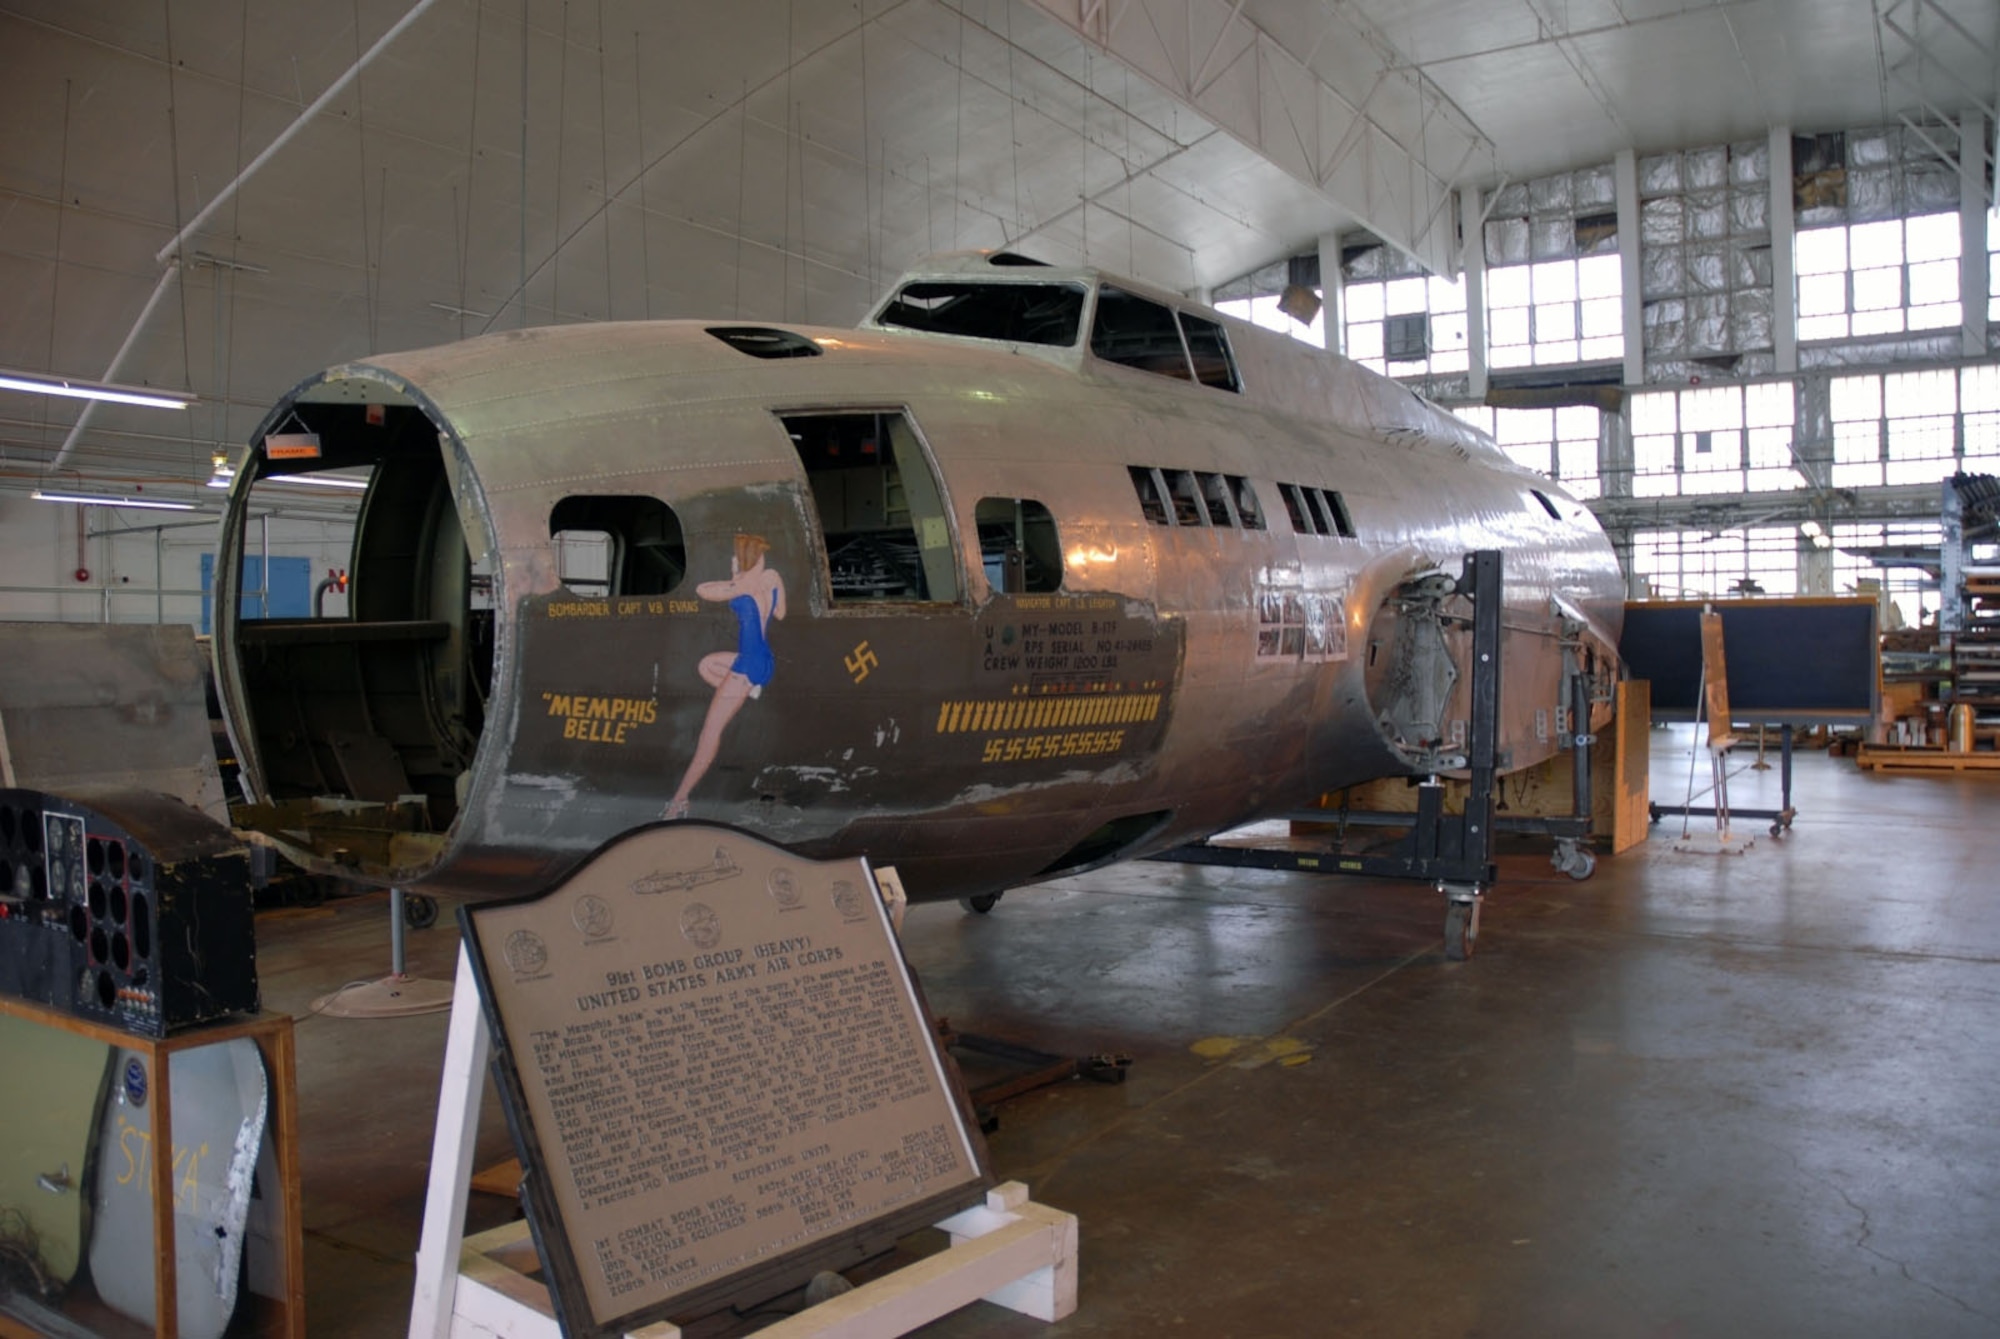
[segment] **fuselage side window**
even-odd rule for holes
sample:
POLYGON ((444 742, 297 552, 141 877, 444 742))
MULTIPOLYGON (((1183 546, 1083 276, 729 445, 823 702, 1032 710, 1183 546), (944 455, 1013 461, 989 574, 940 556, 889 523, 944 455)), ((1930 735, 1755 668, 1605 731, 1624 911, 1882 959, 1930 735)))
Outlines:
POLYGON ((663 501, 647 496, 576 495, 562 498, 550 512, 549 527, 558 562, 558 577, 564 586, 580 595, 607 597, 665 594, 677 588, 686 572, 687 554, 679 518, 663 501))
POLYGON ((1164 499, 1165 495, 1156 470, 1149 467, 1131 466, 1129 470, 1145 519, 1151 523, 1164 526, 1173 524, 1164 499))
POLYGON ((1214 473, 1196 472, 1196 478, 1211 525, 1217 528, 1236 528, 1236 523, 1229 499, 1229 489, 1223 477, 1214 473))
POLYGON ((1182 311, 1179 315, 1196 378, 1202 384, 1234 392, 1240 390, 1239 380, 1225 331, 1218 323, 1182 311))
POLYGON ((1167 482, 1176 524, 1183 527, 1201 528, 1207 523, 1207 517, 1192 472, 1183 470, 1163 470, 1162 474, 1167 482))
POLYGON ((1335 490, 1319 490, 1320 496, 1324 504, 1331 526, 1331 533, 1348 538, 1354 538, 1356 533, 1342 494, 1335 490))
POLYGON ((1233 492, 1237 513, 1245 530, 1262 530, 1266 527, 1261 507, 1254 486, 1246 479, 1240 476, 1225 476, 1233 492))
POLYGON ((1299 487, 1293 484, 1282 483, 1277 486, 1285 503, 1288 514, 1295 532, 1301 534, 1311 534, 1316 532, 1306 509, 1299 487))
POLYGON ((912 423, 901 410, 782 415, 783 424, 805 468, 826 549, 830 593, 835 604, 890 601, 955 602, 959 596, 958 562, 938 481, 912 423))
POLYGON ((1064 571, 1062 549, 1054 517, 1043 503, 1038 500, 990 497, 979 500, 975 512, 982 562, 989 585, 994 591, 1009 594, 1057 592, 1061 589, 1064 571))
POLYGON ((1099 290, 1091 337, 1091 352, 1101 359, 1180 380, 1194 379, 1174 312, 1162 304, 1104 285, 1099 290))

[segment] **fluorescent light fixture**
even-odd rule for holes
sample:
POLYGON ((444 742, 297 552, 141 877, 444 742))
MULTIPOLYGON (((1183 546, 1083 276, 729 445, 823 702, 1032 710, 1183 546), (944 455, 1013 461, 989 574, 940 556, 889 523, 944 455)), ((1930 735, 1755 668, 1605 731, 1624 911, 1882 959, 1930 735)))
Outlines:
POLYGON ((368 485, 367 480, 344 475, 300 473, 300 474, 263 476, 258 482, 286 485, 308 485, 353 490, 365 490, 368 485))
POLYGON ((0 389, 160 408, 185 409, 197 398, 187 393, 164 391, 15 371, 0 371, 0 389))
POLYGON ((32 495, 34 500, 50 502, 113 507, 151 509, 177 511, 193 511, 197 508, 191 503, 179 501, 51 492, 44 490, 35 490, 32 495))

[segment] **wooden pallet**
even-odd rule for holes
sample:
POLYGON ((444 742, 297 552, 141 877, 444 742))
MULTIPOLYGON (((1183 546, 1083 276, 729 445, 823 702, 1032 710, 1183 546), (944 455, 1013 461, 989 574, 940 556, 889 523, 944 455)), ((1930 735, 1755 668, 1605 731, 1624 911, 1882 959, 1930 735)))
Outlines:
POLYGON ((2000 752, 1952 752, 1944 749, 1863 745, 1856 754, 1856 764, 1864 770, 1892 773, 1899 772, 2000 772, 2000 752))

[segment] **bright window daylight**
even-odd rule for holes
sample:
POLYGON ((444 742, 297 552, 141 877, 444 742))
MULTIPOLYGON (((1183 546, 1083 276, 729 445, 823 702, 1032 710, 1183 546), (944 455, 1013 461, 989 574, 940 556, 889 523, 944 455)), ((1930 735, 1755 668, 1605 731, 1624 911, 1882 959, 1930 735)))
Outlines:
POLYGON ((1493 369, 1614 360, 1623 356, 1621 260, 1616 254, 1573 260, 1553 260, 1489 270, 1485 275, 1489 361, 1493 369))
POLYGON ((1350 282, 1343 291, 1347 355, 1375 371, 1398 377, 1467 371, 1469 356, 1465 285, 1437 277, 1405 277, 1384 281, 1350 282))
POLYGON ((1959 284, 1960 224, 1957 211, 1876 222, 1800 230, 1796 235, 1798 338, 1807 341, 1890 334, 1957 326, 1961 319, 1959 284))
POLYGON ((1592 406, 1566 406, 1555 408, 1494 408, 1472 405, 1453 407, 1452 414, 1491 435, 1510 459, 1559 481, 1576 497, 1586 499, 1601 495, 1598 462, 1601 413, 1592 406))
POLYGON ((1325 348, 1325 311, 1322 306, 1309 323, 1300 323, 1279 308, 1281 294, 1268 294, 1254 297, 1219 300, 1214 305, 1216 310, 1226 315, 1249 321, 1257 326, 1284 334, 1316 348, 1325 348))
POLYGON ((1633 496, 1646 497, 1793 489, 1805 484, 1793 457, 1794 389, 1789 381, 1640 393, 1628 401, 1634 452, 1633 496))
POLYGON ((2000 365, 1834 377, 1829 388, 1834 447, 1831 484, 1838 488, 1934 483, 1962 470, 1977 473, 2000 472, 2000 365))
POLYGON ((1718 531, 1688 530, 1638 531, 1633 538, 1631 574, 1643 578, 1650 596, 1663 599, 1706 598, 1751 594, 1786 596, 1796 594, 1800 534, 1793 526, 1745 526, 1718 531))

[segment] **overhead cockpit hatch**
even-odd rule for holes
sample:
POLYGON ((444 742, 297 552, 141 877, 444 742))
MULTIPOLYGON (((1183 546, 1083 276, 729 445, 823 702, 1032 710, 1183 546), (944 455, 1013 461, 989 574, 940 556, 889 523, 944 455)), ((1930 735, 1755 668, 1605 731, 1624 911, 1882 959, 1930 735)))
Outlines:
POLYGON ((744 354, 763 359, 777 359, 820 356, 824 351, 816 342, 794 332, 776 328, 752 326, 715 326, 706 328, 706 333, 744 354))

